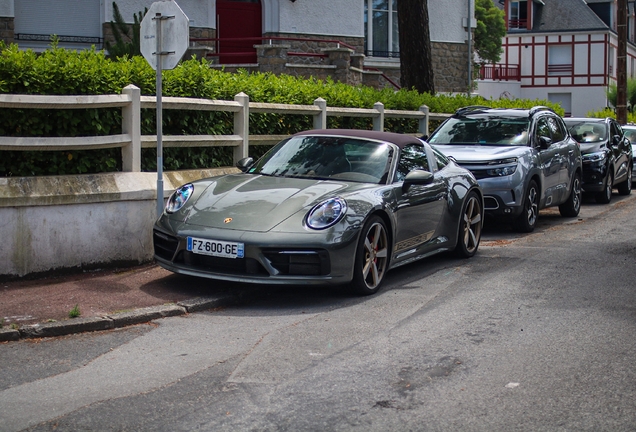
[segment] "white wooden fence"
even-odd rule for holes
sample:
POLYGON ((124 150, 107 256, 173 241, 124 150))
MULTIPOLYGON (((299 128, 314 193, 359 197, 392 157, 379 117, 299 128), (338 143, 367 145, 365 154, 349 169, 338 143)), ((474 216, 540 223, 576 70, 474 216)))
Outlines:
MULTIPOLYGON (((326 101, 321 98, 316 99, 313 105, 292 105, 251 102, 246 94, 239 92, 232 101, 176 97, 162 97, 162 109, 221 111, 234 113, 234 130, 232 135, 170 135, 162 137, 163 147, 192 147, 229 146, 234 148, 234 162, 248 155, 248 145, 260 145, 275 144, 287 135, 250 135, 249 113, 267 113, 313 115, 313 128, 318 129, 327 129, 327 116, 373 118, 373 130, 384 130, 384 118, 418 119, 418 135, 429 135, 429 120, 444 120, 449 114, 430 114, 427 106, 421 106, 419 111, 385 110, 383 103, 377 102, 372 109, 328 107, 326 101)), ((156 135, 142 135, 140 126, 141 108, 156 109, 156 98, 151 96, 141 96, 139 88, 133 85, 126 86, 120 95, 94 95, 76 96, 0 94, 0 108, 80 109, 122 107, 122 133, 116 135, 73 137, 0 137, 0 150, 34 150, 41 151, 64 150, 82 150, 120 147, 122 151, 122 171, 127 172, 141 172, 141 148, 155 148, 157 140, 156 135)))

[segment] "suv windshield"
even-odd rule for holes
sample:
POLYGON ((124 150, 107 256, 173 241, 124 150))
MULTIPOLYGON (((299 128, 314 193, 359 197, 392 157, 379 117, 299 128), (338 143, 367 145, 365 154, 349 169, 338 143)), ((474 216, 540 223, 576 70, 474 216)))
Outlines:
POLYGON ((439 129, 435 131, 428 141, 432 144, 456 145, 463 144, 498 145, 523 146, 528 145, 528 130, 530 123, 529 118, 519 117, 479 116, 451 118, 441 125, 439 129))
POLYGON ((603 141, 607 139, 607 128, 605 124, 597 122, 577 121, 566 120, 566 124, 573 138, 580 143, 593 143, 603 141))

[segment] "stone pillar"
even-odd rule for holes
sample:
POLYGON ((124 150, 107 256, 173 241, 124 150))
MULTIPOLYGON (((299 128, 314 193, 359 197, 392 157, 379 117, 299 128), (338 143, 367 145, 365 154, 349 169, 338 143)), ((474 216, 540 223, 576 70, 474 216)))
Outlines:
POLYGON ((285 66, 288 62, 288 52, 292 46, 288 44, 263 44, 255 46, 257 53, 257 60, 260 72, 270 72, 277 75, 284 73, 286 70, 285 66))
POLYGON ((349 78, 351 63, 351 57, 354 51, 348 48, 325 48, 321 50, 328 55, 328 63, 331 65, 336 66, 336 70, 334 74, 334 80, 346 83, 351 83, 349 78))
POLYGON ((0 17, 0 40, 2 40, 8 45, 14 43, 14 17, 0 17))

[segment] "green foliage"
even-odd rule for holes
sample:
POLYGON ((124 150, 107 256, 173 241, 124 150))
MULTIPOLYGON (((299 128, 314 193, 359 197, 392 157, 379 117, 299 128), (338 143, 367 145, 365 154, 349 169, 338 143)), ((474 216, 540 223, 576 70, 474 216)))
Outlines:
POLYGON ((80 316, 81 314, 81 313, 77 303, 69 312, 68 314, 69 318, 76 318, 80 316))
MULTIPOLYGON (((549 105, 562 115, 561 107, 545 101, 517 100, 488 100, 464 95, 432 95, 409 90, 375 89, 370 87, 346 85, 332 80, 304 79, 286 75, 278 76, 268 73, 249 73, 245 70, 229 73, 213 69, 203 60, 184 60, 174 69, 163 72, 163 96, 192 97, 219 100, 233 100, 236 94, 243 92, 254 102, 312 105, 317 98, 324 98, 329 106, 360 108, 372 108, 376 102, 383 102, 385 109, 416 110, 425 105, 434 113, 451 113, 465 105, 480 105, 512 107, 531 107, 535 105, 549 105)), ((142 56, 108 58, 98 50, 71 51, 60 48, 54 43, 51 48, 39 54, 1 43, 0 48, 0 92, 16 94, 51 94, 72 95, 119 94, 126 85, 133 84, 140 88, 142 95, 155 95, 155 72, 142 56)), ((23 137, 66 137, 121 134, 121 109, 105 108, 101 109, 0 109, 0 136, 23 137)), ((3 151, 0 160, 0 176, 57 175, 121 171, 121 153, 119 149, 84 151, 3 151)), ((228 112, 171 110, 163 109, 163 131, 164 135, 233 135, 233 114, 228 112)), ((164 170, 191 169, 232 165, 232 149, 227 147, 202 148, 163 148, 164 170)), ((250 133, 257 135, 277 134, 286 135, 313 128, 312 116, 252 113, 250 117, 250 133)), ((372 118, 329 117, 328 128, 372 129, 372 118)), ((417 120, 385 119, 385 131, 416 133, 419 128, 417 120)), ((144 135, 156 135, 156 110, 141 109, 141 130, 144 135)), ((156 150, 142 149, 142 171, 156 171, 156 150)), ((250 147, 250 156, 261 156, 269 146, 250 147)), ((430 130, 437 126, 432 122, 430 130)))
MULTIPOLYGON (((636 78, 628 78, 627 83, 627 98, 628 110, 633 113, 636 111, 636 78)), ((609 86, 606 93, 607 95, 609 104, 613 107, 616 107, 617 101, 617 95, 618 91, 616 82, 612 82, 609 86)))
POLYGON ((113 1, 113 19, 115 20, 110 22, 110 27, 116 44, 112 45, 109 41, 105 41, 105 47, 109 54, 109 57, 113 58, 141 56, 140 45, 140 30, 141 22, 149 9, 145 8, 142 14, 141 10, 138 14, 133 14, 133 22, 132 27, 129 27, 120 12, 117 4, 113 1))
MULTIPOLYGON (((587 113, 585 116, 595 118, 604 118, 608 117, 616 119, 616 111, 611 108, 606 108, 599 111, 592 111, 587 113)), ((636 113, 628 111, 627 116, 627 122, 632 124, 636 124, 636 113)))
POLYGON ((475 17, 477 22, 477 26, 474 33, 474 45, 475 51, 483 63, 490 63, 494 64, 500 61, 502 50, 502 41, 506 34, 505 15, 503 11, 494 5, 493 0, 476 0, 475 5, 475 17))

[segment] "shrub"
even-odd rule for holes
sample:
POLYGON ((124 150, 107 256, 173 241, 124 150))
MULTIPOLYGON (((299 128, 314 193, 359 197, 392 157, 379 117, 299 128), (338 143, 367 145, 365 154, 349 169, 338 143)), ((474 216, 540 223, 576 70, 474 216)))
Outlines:
MULTIPOLYGON (((431 112, 450 113, 463 106, 474 105, 531 107, 538 104, 551 106, 562 114, 562 108, 546 101, 516 100, 491 100, 463 95, 431 95, 409 90, 376 89, 364 86, 352 86, 330 80, 304 79, 285 75, 277 76, 270 73, 249 73, 244 70, 232 74, 210 68, 204 60, 189 59, 181 62, 175 69, 163 72, 163 95, 224 100, 231 100, 240 92, 246 93, 251 101, 290 104, 311 104, 320 97, 326 100, 329 106, 360 108, 372 108, 377 101, 382 102, 386 109, 418 110, 421 105, 428 105, 431 112)), ((40 54, 21 50, 14 44, 8 46, 0 42, 0 92, 16 94, 49 94, 70 95, 119 94, 126 85, 133 84, 140 88, 142 95, 155 95, 155 72, 142 56, 109 59, 99 50, 72 51, 60 48, 53 42, 51 48, 40 54)), ((85 136, 118 134, 121 130, 121 109, 78 109, 74 110, 20 109, 0 109, 0 136, 28 137, 85 136)), ((121 171, 121 157, 119 149, 108 150, 27 152, 5 151, 0 158, 0 176, 54 175, 121 171)), ((233 134, 233 117, 231 113, 169 110, 163 110, 163 131, 165 135, 233 134)), ((164 148, 164 170, 189 169, 232 165, 232 149, 223 147, 204 148, 164 148)), ((268 114, 250 114, 250 132, 254 134, 289 134, 313 128, 311 116, 268 114)), ((371 129, 373 120, 365 118, 342 118, 329 116, 328 127, 371 129)), ((412 133, 417 131, 417 120, 386 119, 385 130, 412 133)), ((142 109, 141 134, 156 135, 156 110, 142 109)), ((145 148, 142 152, 142 171, 156 171, 156 150, 145 148)), ((264 148, 252 147, 249 154, 256 157, 263 153, 264 148)))

